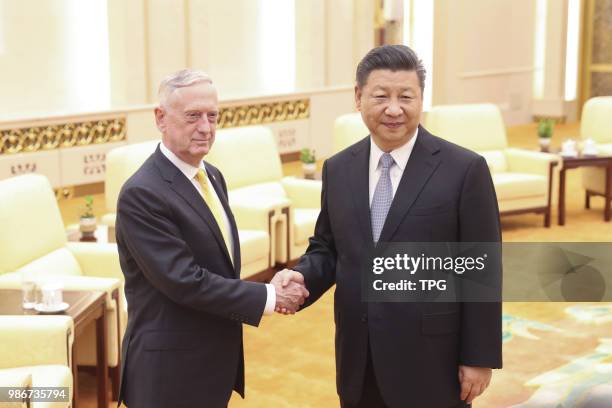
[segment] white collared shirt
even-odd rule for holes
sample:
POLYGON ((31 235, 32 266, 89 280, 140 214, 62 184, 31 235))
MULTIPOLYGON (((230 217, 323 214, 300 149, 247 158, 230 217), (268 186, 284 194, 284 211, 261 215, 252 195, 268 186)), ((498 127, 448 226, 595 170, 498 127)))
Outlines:
MULTIPOLYGON (((414 134, 407 143, 396 149, 389 152, 394 159, 394 163, 390 169, 390 175, 394 197, 406 166, 411 154, 417 138, 418 132, 418 127, 414 134)), ((370 135, 370 142, 369 179, 369 202, 371 206, 376 186, 380 177, 381 171, 380 158, 384 153, 375 143, 370 135)))
MULTIPOLYGON (((199 169, 202 169, 207 176, 208 177, 203 161, 200 163, 200 167, 195 167, 190 164, 183 161, 177 156, 161 142, 160 145, 160 150, 165 157, 181 171, 181 172, 194 186, 200 195, 202 195, 201 187, 196 177, 199 169)), ((227 230, 229 244, 231 248, 227 250, 233 255, 234 242, 233 241, 231 225, 228 217, 221 203, 214 187, 211 185, 210 191, 211 191, 213 199, 222 211, 221 211, 226 232, 227 230)), ((270 284, 266 284, 267 293, 267 297, 264 314, 268 315, 274 312, 276 297, 274 286, 270 284)))

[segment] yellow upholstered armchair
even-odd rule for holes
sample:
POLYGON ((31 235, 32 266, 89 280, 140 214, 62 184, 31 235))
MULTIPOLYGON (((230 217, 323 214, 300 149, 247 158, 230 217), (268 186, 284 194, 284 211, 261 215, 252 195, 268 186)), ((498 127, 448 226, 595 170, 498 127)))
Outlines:
POLYGON ((69 316, 0 316, 0 382, 0 387, 65 387, 69 388, 68 402, 37 402, 32 405, 39 408, 56 407, 68 407, 72 404, 73 382, 71 359, 74 332, 73 321, 69 316))
MULTIPOLYGON (((123 276, 120 268, 116 244, 104 244, 73 242, 67 242, 65 230, 55 195, 47 178, 41 175, 29 174, 0 181, 0 264, 0 288, 20 288, 22 274, 27 274, 40 284, 49 281, 61 283, 65 289, 102 291, 106 292, 108 340, 108 364, 111 369, 114 393, 118 391, 120 343, 127 317, 122 286, 123 276)), ((96 358, 95 347, 95 328, 92 324, 84 330, 83 339, 76 348, 76 362, 80 365, 95 365, 96 358)))
POLYGON ((544 213, 544 226, 550 227, 551 200, 553 169, 559 159, 556 155, 508 147, 504 122, 499 108, 492 104, 470 104, 468 105, 450 105, 433 107, 426 115, 425 128, 433 134, 476 152, 485 158, 490 169, 498 200, 501 215, 507 215, 531 212, 544 213))
MULTIPOLYGON (((118 197, 121 189, 126 180, 134 173, 155 150, 160 140, 146 142, 133 144, 116 148, 108 153, 106 159, 105 194, 107 212, 102 218, 102 223, 109 226, 109 239, 114 239, 115 235, 114 230, 118 197)), ((270 268, 269 255, 270 239, 267 224, 259 225, 252 223, 238 222, 240 246, 241 250, 241 277, 245 278, 270 268)), ((216 142, 211 151, 217 150, 216 142)), ((204 160, 209 160, 207 156, 204 160)))
POLYGON ((116 148, 108 152, 106 156, 105 173, 105 183, 104 190, 107 213, 101 217, 101 223, 108 226, 108 238, 110 242, 115 242, 115 230, 116 208, 119 194, 122 187, 125 182, 144 162, 154 151, 159 143, 159 139, 146 142, 127 145, 116 148))
POLYGON ((335 121, 332 136, 332 153, 335 154, 357 142, 369 135, 369 131, 363 121, 360 112, 341 115, 335 121))
POLYGON ((262 125, 219 130, 216 136, 215 145, 207 157, 210 162, 222 170, 228 186, 230 204, 239 228, 264 228, 270 231, 270 266, 296 259, 303 254, 308 244, 309 237, 313 234, 320 207, 321 182, 293 177, 283 177, 282 167, 276 141, 270 129, 262 125))
MULTIPOLYGON (((612 156, 612 96, 596 97, 588 100, 583 107, 580 132, 583 139, 591 138, 596 144, 596 148, 599 155, 612 156)), ((587 167, 582 170, 582 178, 583 186, 586 191, 586 207, 590 208, 590 196, 605 196, 606 187, 605 182, 606 178, 605 167, 587 167)))

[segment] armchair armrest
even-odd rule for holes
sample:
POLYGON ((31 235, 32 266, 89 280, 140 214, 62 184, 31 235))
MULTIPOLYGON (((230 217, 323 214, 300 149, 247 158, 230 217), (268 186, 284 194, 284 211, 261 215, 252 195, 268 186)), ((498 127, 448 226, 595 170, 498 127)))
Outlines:
MULTIPOLYGON (((0 369, 0 387, 12 387, 10 388, 21 387, 28 388, 32 386, 32 377, 31 373, 19 370, 5 369, 0 369)), ((27 406, 25 405, 11 405, 7 404, 8 407, 27 406)), ((1 407, 5 405, 0 405, 1 407)))
POLYGON ((293 177, 284 177, 281 182, 290 200, 293 208, 305 208, 318 209, 320 208, 321 198, 322 182, 318 180, 310 180, 293 177))
POLYGON ((286 198, 282 197, 250 196, 248 197, 244 195, 234 196, 230 194, 230 206, 238 227, 238 229, 249 229, 260 230, 268 232, 269 228, 270 217, 283 208, 290 206, 290 201, 286 198))
POLYGON ((508 148, 504 150, 507 160, 509 171, 514 172, 518 172, 536 174, 548 177, 551 163, 557 164, 561 160, 559 156, 553 154, 526 150, 514 148, 508 148))
POLYGON ((0 342, 3 346, 0 350, 0 368, 40 365, 47 365, 56 364, 70 366, 72 346, 74 338, 74 328, 72 319, 68 316, 0 316, 0 342))
POLYGON ((76 259, 84 275, 92 277, 117 278, 123 281, 123 274, 120 267, 118 251, 116 244, 106 243, 97 243, 97 244, 82 242, 68 242, 66 246, 76 259))

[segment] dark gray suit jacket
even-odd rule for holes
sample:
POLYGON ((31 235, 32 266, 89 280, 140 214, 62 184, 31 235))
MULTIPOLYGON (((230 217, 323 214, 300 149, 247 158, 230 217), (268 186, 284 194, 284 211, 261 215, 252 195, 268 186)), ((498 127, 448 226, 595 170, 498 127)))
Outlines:
MULTIPOLYGON (((371 349, 373 366, 384 401, 391 407, 408 407, 446 408, 460 404, 458 374, 458 364, 496 368, 501 366, 501 303, 362 303, 360 274, 365 254, 374 248, 370 220, 369 195, 369 167, 370 141, 367 137, 327 160, 324 166, 321 211, 307 251, 294 269, 303 273, 310 295, 305 306, 315 301, 335 283, 335 306, 337 387, 340 397, 348 402, 356 402, 360 398, 365 369, 368 343, 371 349)), ((487 164, 481 156, 430 134, 420 126, 418 136, 385 222, 379 242, 499 242, 501 238, 497 200, 487 164)))
POLYGON ((231 262, 220 231, 211 212, 191 182, 160 152, 159 147, 123 186, 118 202, 116 233, 121 265, 125 278, 125 292, 128 304, 128 323, 122 350, 122 383, 119 401, 124 400, 130 408, 175 407, 225 407, 233 389, 244 394, 244 369, 242 335, 242 323, 258 326, 264 309, 267 295, 264 284, 239 280, 240 252, 236 225, 228 205, 225 181, 218 169, 205 162, 209 178, 229 218, 234 245, 234 267, 231 262))

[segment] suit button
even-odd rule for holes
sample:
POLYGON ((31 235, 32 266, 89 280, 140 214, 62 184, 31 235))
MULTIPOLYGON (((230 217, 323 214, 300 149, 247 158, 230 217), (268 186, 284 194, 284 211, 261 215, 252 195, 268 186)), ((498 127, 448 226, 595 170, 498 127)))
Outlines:
POLYGON ((363 323, 367 323, 368 319, 367 315, 365 314, 363 314, 361 318, 361 320, 363 323))

